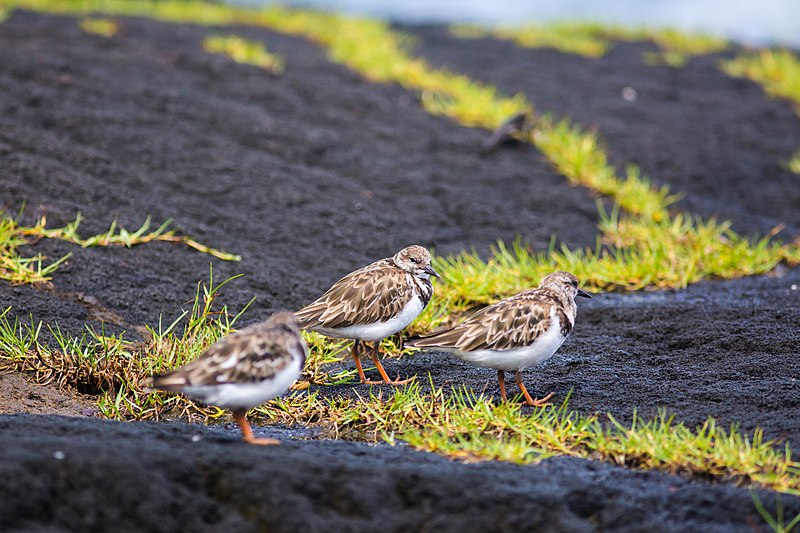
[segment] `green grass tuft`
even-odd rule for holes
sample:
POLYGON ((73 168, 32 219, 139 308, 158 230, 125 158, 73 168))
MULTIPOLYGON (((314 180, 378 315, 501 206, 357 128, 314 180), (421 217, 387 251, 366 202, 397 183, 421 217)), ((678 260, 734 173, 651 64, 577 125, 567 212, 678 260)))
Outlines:
POLYGON ((152 231, 149 216, 138 230, 132 232, 118 227, 115 220, 106 232, 88 237, 81 237, 78 230, 83 218, 79 213, 73 222, 59 228, 48 228, 46 217, 42 216, 31 226, 22 225, 18 219, 10 216, 0 210, 0 278, 13 283, 47 283, 61 264, 71 256, 70 253, 47 264, 47 258, 40 254, 28 257, 20 253, 20 247, 33 244, 41 239, 56 239, 75 244, 84 248, 103 246, 122 246, 129 247, 156 241, 182 243, 194 249, 223 260, 237 261, 242 260, 240 256, 208 247, 186 236, 176 235, 174 230, 168 229, 172 221, 167 221, 152 231))
POLYGON ((176 235, 174 230, 168 229, 173 221, 169 219, 153 230, 150 217, 146 218, 144 222, 136 231, 130 232, 123 228, 119 228, 116 221, 112 222, 108 230, 103 233, 83 238, 78 233, 78 229, 83 219, 79 212, 75 220, 63 227, 48 229, 46 225, 46 217, 42 216, 33 227, 19 229, 25 237, 57 239, 76 244, 84 248, 102 246, 121 246, 130 247, 157 241, 180 243, 201 252, 222 260, 233 261, 241 261, 241 256, 222 251, 206 246, 187 236, 176 235))
POLYGON ((669 206, 679 199, 680 195, 670 194, 668 187, 654 188, 648 179, 642 176, 638 168, 633 165, 628 166, 624 180, 619 178, 615 169, 609 163, 605 152, 596 133, 584 131, 579 127, 566 120, 554 121, 550 116, 537 118, 536 126, 531 133, 531 141, 548 159, 558 172, 575 184, 586 186, 602 194, 610 197, 626 211, 657 222, 667 219, 669 206))
POLYGON ((81 29, 86 32, 106 37, 111 37, 117 34, 119 29, 117 24, 114 20, 106 18, 85 17, 81 19, 79 24, 81 29))
POLYGON ((262 43, 247 40, 238 36, 214 34, 206 37, 203 43, 203 48, 209 52, 225 55, 237 62, 257 66, 278 75, 285 71, 285 61, 282 56, 269 52, 262 43))
POLYGON ((678 68, 684 66, 694 56, 709 54, 721 51, 727 48, 728 44, 725 40, 709 35, 684 32, 668 28, 630 28, 614 25, 591 22, 556 22, 552 23, 522 26, 508 26, 491 29, 472 25, 456 25, 451 27, 451 32, 454 36, 462 38, 475 38, 494 37, 513 41, 520 46, 528 48, 551 48, 565 53, 580 55, 592 58, 603 57, 613 46, 615 41, 651 41, 658 45, 660 52, 646 52, 643 57, 646 63, 654 65, 666 65, 678 68))
POLYGON ((784 518, 783 502, 780 496, 775 496, 776 513, 774 517, 770 511, 766 509, 756 491, 752 491, 751 496, 755 506, 759 514, 775 533, 791 533, 800 523, 800 513, 787 523, 784 518))
MULTIPOLYGON (((740 54, 736 58, 721 62, 721 68, 731 76, 748 78, 760 84, 769 95, 778 98, 783 98, 793 102, 796 111, 800 116, 800 58, 790 51, 786 50, 763 50, 759 52, 740 54)), ((786 164, 787 169, 796 174, 800 174, 800 149, 798 149, 786 164)))
POLYGON ((0 371, 19 371, 32 373, 37 382, 71 388, 87 394, 98 395, 101 412, 109 418, 156 418, 168 409, 177 410, 188 417, 192 409, 211 415, 221 411, 198 406, 180 397, 166 398, 164 394, 145 394, 143 386, 145 380, 154 373, 161 372, 180 366, 196 358, 203 349, 230 332, 236 321, 250 304, 235 315, 231 315, 225 306, 218 310, 213 309, 213 303, 219 291, 229 280, 215 286, 212 271, 208 285, 199 284, 191 309, 182 312, 178 318, 166 326, 161 322, 155 327, 146 327, 150 339, 143 343, 127 342, 121 335, 109 336, 88 326, 79 337, 66 336, 57 325, 47 327, 55 341, 55 348, 39 340, 43 325, 32 320, 29 324, 16 319, 12 322, 7 318, 8 308, 0 317, 0 371), (180 338, 175 331, 182 321, 183 327, 180 338), (146 349, 146 356, 141 355, 146 349))
POLYGON ((645 30, 646 38, 655 42, 661 49, 661 54, 646 54, 644 60, 650 64, 660 64, 678 68, 684 67, 692 57, 720 52, 728 48, 729 44, 724 40, 714 36, 703 34, 682 32, 674 29, 645 30))
POLYGON ((68 254, 56 260, 46 264, 46 257, 40 254, 29 257, 22 255, 18 249, 22 246, 29 245, 32 241, 25 232, 26 228, 22 226, 13 218, 0 211, 0 278, 13 283, 39 283, 48 281, 53 273, 70 255, 68 254))
POLYGON ((787 163, 787 167, 792 173, 800 175, 800 148, 794 152, 791 158, 787 163))
POLYGON ((723 70, 731 76, 748 78, 762 85, 767 93, 773 96, 787 99, 800 106, 800 59, 793 53, 787 50, 763 50, 756 53, 749 53, 741 54, 734 59, 723 61, 721 65, 723 70))
POLYGON ((580 55, 594 58, 603 56, 613 45, 613 40, 609 37, 611 33, 610 27, 592 23, 570 22, 557 22, 545 24, 516 27, 499 27, 494 30, 473 25, 455 25, 450 28, 451 35, 461 38, 476 38, 495 37, 510 40, 523 47, 530 48, 551 48, 566 53, 580 55))
POLYGON ((549 272, 558 269, 573 272, 589 290, 600 292, 617 289, 632 290, 655 288, 683 287, 707 278, 730 278, 769 272, 782 260, 796 265, 800 259, 798 243, 785 247, 771 239, 771 235, 760 238, 745 238, 732 231, 729 224, 682 214, 654 223, 642 218, 622 215, 618 208, 607 214, 599 203, 603 241, 598 243, 595 249, 573 250, 565 247, 534 251, 517 241, 511 247, 499 242, 493 249, 489 258, 485 261, 472 250, 444 258, 435 257, 434 266, 443 278, 438 284, 431 304, 411 327, 416 331, 427 331, 459 319, 460 314, 479 306, 490 304, 536 285, 549 272))

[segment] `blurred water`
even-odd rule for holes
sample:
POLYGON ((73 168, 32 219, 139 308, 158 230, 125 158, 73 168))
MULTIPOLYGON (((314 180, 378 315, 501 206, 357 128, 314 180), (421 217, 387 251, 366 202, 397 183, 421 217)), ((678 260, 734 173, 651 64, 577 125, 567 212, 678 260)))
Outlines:
POLYGON ((308 7, 357 15, 362 15, 409 23, 438 23, 471 22, 485 25, 563 20, 590 20, 634 26, 673 27, 689 31, 700 31, 718 35, 747 44, 759 45, 780 44, 800 47, 800 0, 627 0, 397 0, 290 0, 282 2, 272 2, 268 0, 228 0, 235 4, 262 5, 272 3, 301 7, 308 7))

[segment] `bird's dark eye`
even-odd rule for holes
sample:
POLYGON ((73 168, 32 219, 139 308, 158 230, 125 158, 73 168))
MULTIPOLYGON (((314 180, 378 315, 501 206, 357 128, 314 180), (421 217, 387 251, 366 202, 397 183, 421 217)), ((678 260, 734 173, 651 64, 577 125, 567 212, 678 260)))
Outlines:
POLYGON ((573 280, 571 283, 573 287, 577 288, 578 286, 578 282, 577 280, 573 280))
POLYGON ((417 258, 412 257, 411 256, 410 261, 414 263, 418 263, 419 262, 417 258))

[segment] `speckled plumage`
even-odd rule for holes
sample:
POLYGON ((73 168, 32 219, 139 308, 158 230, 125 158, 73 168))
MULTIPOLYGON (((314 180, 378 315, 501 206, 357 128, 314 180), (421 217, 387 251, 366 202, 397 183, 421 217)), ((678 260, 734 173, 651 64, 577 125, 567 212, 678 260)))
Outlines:
POLYGON ((376 354, 377 342, 384 338, 401 331, 412 322, 427 305, 433 293, 433 287, 429 277, 438 275, 431 266, 431 255, 423 246, 413 245, 400 251, 392 257, 379 260, 347 275, 335 283, 318 299, 295 313, 303 329, 308 329, 333 337, 354 339, 353 353, 362 383, 367 383, 361 368, 358 352, 359 341, 374 341, 373 359, 386 383, 400 383, 389 380, 376 354))
POLYGON ((274 315, 266 321, 252 325, 229 335, 211 346, 194 361, 174 371, 152 377, 152 388, 185 393, 203 402, 231 409, 242 430, 246 441, 261 444, 276 444, 270 439, 253 439, 245 415, 246 411, 283 393, 299 378, 307 355, 307 347, 300 334, 299 322, 292 313, 282 312, 274 315))
POLYGON ((516 371, 518 383, 529 400, 521 380, 520 370, 544 361, 551 357, 573 330, 577 311, 575 296, 591 296, 578 288, 578 279, 569 272, 557 271, 545 277, 537 288, 525 291, 480 310, 452 328, 409 342, 413 347, 437 349, 451 353, 464 360, 480 366, 497 369, 502 393, 505 400, 505 388, 502 380, 504 371, 516 371))

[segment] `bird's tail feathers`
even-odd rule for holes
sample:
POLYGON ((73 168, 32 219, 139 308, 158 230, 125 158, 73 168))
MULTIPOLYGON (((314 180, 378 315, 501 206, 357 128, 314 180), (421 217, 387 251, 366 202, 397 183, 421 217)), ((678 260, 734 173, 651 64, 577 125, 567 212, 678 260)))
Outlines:
POLYGON ((167 391, 180 389, 188 384, 188 380, 182 373, 174 372, 167 372, 169 373, 159 374, 153 376, 145 382, 145 392, 153 392, 157 390, 163 390, 167 391))

